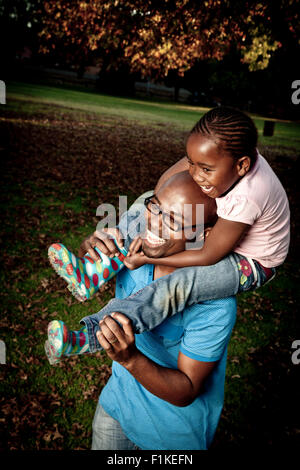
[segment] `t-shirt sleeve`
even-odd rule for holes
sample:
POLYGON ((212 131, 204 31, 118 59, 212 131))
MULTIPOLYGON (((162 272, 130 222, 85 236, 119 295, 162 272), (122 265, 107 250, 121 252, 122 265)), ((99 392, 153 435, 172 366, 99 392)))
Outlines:
POLYGON ((261 210, 258 206, 254 201, 249 199, 247 195, 238 194, 225 199, 222 203, 218 202, 217 205, 217 215, 221 218, 228 220, 239 222, 251 225, 256 221, 261 214, 261 210))
POLYGON ((229 298, 212 301, 204 302, 199 305, 194 305, 184 312, 185 324, 184 334, 181 342, 180 351, 190 358, 205 362, 211 362, 218 361, 221 357, 228 343, 236 317, 236 300, 234 296, 229 298))

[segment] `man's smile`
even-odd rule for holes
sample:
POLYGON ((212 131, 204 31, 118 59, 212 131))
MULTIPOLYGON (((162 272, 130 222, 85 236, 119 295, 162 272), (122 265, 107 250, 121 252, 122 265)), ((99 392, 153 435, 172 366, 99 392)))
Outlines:
POLYGON ((167 241, 159 237, 155 234, 149 230, 147 229, 144 240, 149 247, 156 247, 164 245, 166 242, 167 241))

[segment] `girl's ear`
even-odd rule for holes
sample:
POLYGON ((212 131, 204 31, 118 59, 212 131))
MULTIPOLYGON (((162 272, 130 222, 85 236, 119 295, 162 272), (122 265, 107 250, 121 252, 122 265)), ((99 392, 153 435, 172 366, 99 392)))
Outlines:
POLYGON ((250 157, 246 156, 242 156, 244 157, 239 158, 237 162, 237 170, 240 177, 244 176, 249 170, 251 165, 251 162, 250 157))

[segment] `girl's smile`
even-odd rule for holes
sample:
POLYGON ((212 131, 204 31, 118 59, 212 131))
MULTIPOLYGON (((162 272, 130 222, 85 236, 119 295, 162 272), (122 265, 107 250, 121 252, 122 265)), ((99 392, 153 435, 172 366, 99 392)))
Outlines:
POLYGON ((246 174, 250 167, 250 161, 249 157, 241 157, 238 161, 226 153, 222 153, 219 146, 215 143, 213 139, 209 139, 198 134, 193 134, 188 138, 187 145, 187 159, 189 163, 189 171, 194 180, 200 187, 203 192, 210 197, 215 198, 222 196, 229 189, 243 176, 246 174))
POLYGON ((208 194, 212 192, 214 190, 214 186, 201 186, 200 184, 200 187, 204 193, 208 194))

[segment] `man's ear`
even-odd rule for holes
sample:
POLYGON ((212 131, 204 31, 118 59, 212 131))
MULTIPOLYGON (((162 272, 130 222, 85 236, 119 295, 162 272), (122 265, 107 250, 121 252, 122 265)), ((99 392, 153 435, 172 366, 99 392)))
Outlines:
POLYGON ((245 175, 250 169, 251 164, 251 160, 250 157, 246 156, 243 156, 237 160, 237 167, 238 175, 241 177, 245 175))

